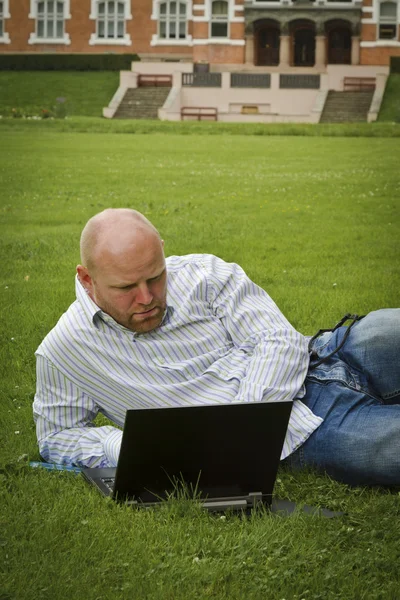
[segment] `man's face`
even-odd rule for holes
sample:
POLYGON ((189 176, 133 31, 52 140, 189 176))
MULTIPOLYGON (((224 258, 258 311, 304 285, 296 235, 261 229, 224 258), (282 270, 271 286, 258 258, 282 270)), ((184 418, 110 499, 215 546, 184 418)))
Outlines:
POLYGON ((137 333, 145 333, 157 328, 161 323, 166 307, 167 283, 167 277, 164 254, 161 241, 153 239, 138 252, 136 248, 132 248, 117 256, 105 256, 96 268, 92 277, 84 267, 78 267, 78 274, 81 281, 96 304, 106 313, 113 317, 116 322, 137 333))

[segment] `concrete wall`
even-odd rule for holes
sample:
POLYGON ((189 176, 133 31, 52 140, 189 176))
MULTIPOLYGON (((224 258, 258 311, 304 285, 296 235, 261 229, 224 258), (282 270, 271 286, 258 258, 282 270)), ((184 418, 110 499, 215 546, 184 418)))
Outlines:
POLYGON ((384 74, 386 77, 389 73, 389 66, 357 65, 352 66, 350 65, 327 65, 328 89, 332 90, 343 91, 343 81, 344 77, 377 77, 378 74, 384 74))

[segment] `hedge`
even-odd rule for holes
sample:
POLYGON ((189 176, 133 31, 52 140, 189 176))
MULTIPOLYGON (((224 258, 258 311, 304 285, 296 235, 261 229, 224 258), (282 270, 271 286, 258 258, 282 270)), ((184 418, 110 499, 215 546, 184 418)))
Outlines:
POLYGON ((42 54, 37 54, 0 54, 0 70, 59 71, 63 70, 74 71, 108 71, 131 70, 131 62, 140 60, 136 54, 42 54))
POLYGON ((400 73, 400 56, 391 56, 390 59, 390 73, 400 73))

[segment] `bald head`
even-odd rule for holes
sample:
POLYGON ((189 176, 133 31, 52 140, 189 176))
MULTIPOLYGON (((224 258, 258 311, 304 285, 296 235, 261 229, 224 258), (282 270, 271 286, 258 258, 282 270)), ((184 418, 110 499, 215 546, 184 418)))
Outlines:
POLYGON ((83 230, 81 237, 81 256, 82 264, 77 266, 78 279, 94 302, 119 324, 138 333, 145 333, 153 330, 161 324, 166 307, 167 281, 167 273, 162 241, 157 230, 141 213, 130 209, 107 209, 90 219, 83 230))
POLYGON ((80 244, 81 262, 90 272, 94 272, 101 263, 109 257, 116 257, 134 247, 140 252, 140 245, 149 241, 161 241, 158 231, 146 217, 136 210, 124 208, 113 209, 109 208, 92 217, 85 226, 81 235, 80 244))

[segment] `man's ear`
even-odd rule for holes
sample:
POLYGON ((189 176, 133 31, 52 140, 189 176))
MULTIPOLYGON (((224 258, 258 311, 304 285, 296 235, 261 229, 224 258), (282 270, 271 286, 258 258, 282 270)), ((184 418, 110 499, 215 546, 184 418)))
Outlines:
POLYGON ((93 299, 93 281, 89 273, 87 268, 81 265, 77 265, 76 270, 78 278, 80 282, 88 293, 93 299))

